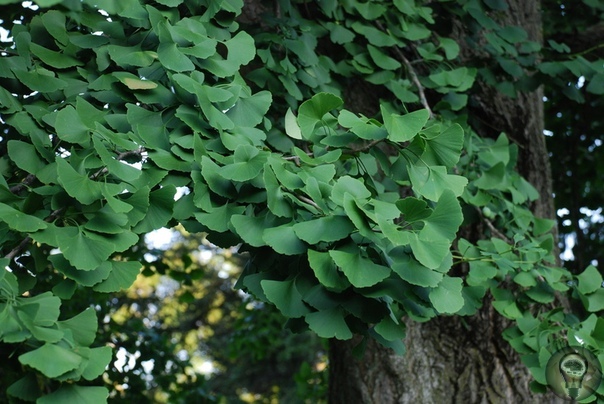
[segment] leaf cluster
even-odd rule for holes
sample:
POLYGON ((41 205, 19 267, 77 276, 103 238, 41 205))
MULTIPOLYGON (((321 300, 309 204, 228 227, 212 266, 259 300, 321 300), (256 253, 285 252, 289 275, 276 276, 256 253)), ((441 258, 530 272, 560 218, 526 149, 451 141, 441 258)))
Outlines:
MULTIPOLYGON (((496 139, 481 139, 468 124, 465 108, 477 78, 510 98, 532 89, 547 75, 562 87, 568 73, 587 79, 587 91, 600 95, 601 63, 578 56, 561 62, 540 62, 541 48, 519 27, 499 25, 492 17, 506 8, 506 2, 469 0, 453 5, 446 1, 430 6, 411 1, 380 2, 324 1, 304 6, 284 1, 259 24, 245 24, 242 1, 39 0, 37 12, 22 11, 23 24, 6 25, 13 40, 0 57, 0 116, 4 126, 0 143, 0 240, 3 256, 0 295, 0 341, 14 345, 20 364, 33 371, 7 389, 12 398, 45 402, 77 401, 82 395, 101 403, 108 391, 74 382, 96 378, 111 359, 108 347, 93 347, 96 318, 91 308, 62 321, 61 309, 82 293, 111 293, 130 286, 143 267, 135 252, 144 233, 179 223, 190 233, 204 232, 218 246, 240 245, 249 260, 237 286, 279 309, 293 330, 310 329, 323 338, 351 339, 356 333, 404 353, 405 321, 426 321, 438 315, 473 315, 490 293, 494 309, 517 324, 505 336, 523 356, 541 385, 544 352, 549 335, 579 335, 597 350, 601 340, 596 316, 579 318, 548 307, 558 294, 572 290, 590 313, 601 310, 600 290, 587 285, 597 277, 590 267, 580 276, 577 288, 567 285, 574 275, 553 265, 554 242, 548 232, 553 223, 534 217, 528 207, 539 195, 515 170, 518 149, 503 135, 496 139), (459 64, 460 45, 450 38, 452 27, 438 22, 449 12, 470 24, 468 40, 485 46, 485 60, 459 64), (482 226, 485 239, 457 239, 463 223, 482 226), (366 99, 364 106, 344 105, 343 93, 366 99), (53 381, 42 391, 34 389, 37 374, 53 381), (351 83, 364 83, 377 92, 350 91, 351 83)), ((571 87, 564 93, 574 101, 582 100, 571 87)), ((555 51, 566 52, 563 44, 549 43, 555 51)), ((16 14, 14 1, 0 1, 16 14)))

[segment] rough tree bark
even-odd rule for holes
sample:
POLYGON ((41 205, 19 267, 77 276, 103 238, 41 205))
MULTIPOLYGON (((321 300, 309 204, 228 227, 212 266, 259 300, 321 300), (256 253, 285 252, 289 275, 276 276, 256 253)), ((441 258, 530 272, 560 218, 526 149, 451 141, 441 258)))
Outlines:
MULTIPOLYGON (((528 370, 500 335, 509 324, 491 307, 488 294, 482 310, 472 318, 441 317, 426 323, 407 321, 408 329, 406 340, 407 354, 401 357, 375 343, 369 343, 362 359, 354 359, 352 349, 359 341, 332 341, 330 345, 330 403, 542 403, 564 402, 553 395, 541 396, 532 394, 529 388, 531 378, 528 370)), ((518 169, 539 191, 541 198, 532 208, 539 217, 554 217, 550 169, 543 133, 542 90, 520 95, 514 99, 505 96, 491 88, 479 85, 469 101, 471 115, 477 118, 474 127, 481 135, 495 136, 504 131, 520 148, 518 169)), ((524 28, 532 40, 542 42, 540 1, 510 0, 508 10, 493 17, 501 24, 517 25, 524 28)), ((481 49, 471 48, 464 43, 465 27, 459 22, 453 31, 462 47, 462 58, 466 61, 474 60, 481 53, 481 49)))

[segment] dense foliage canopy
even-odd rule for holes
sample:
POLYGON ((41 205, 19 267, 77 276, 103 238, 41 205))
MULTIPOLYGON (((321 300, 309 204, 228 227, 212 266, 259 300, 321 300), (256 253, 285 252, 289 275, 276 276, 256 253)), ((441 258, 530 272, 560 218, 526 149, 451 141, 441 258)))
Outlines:
MULTIPOLYGON (((0 52, 0 251, 0 349, 12 367, 0 369, 0 382, 13 400, 51 402, 104 402, 109 393, 98 377, 124 387, 106 367, 112 359, 111 345, 132 345, 130 350, 162 350, 175 342, 159 335, 149 341, 115 337, 119 327, 147 330, 154 311, 126 315, 118 327, 107 328, 108 321, 117 321, 115 293, 131 286, 139 274, 166 273, 187 286, 202 276, 188 255, 149 258, 143 236, 157 228, 179 226, 189 234, 206 234, 209 241, 225 250, 235 245, 246 263, 235 287, 252 295, 260 306, 274 305, 294 332, 309 329, 322 338, 349 339, 358 334, 404 354, 405 321, 427 321, 439 315, 472 316, 487 297, 498 313, 514 322, 504 335, 532 373, 536 391, 545 390, 545 367, 553 340, 581 341, 601 357, 604 348, 602 276, 591 260, 601 261, 602 232, 598 230, 602 200, 594 155, 601 149, 602 118, 595 115, 604 93, 604 70, 600 44, 577 51, 554 34, 572 17, 582 28, 598 22, 604 7, 599 1, 550 2, 545 45, 517 26, 496 22, 509 5, 503 0, 424 1, 262 2, 187 0, 39 0, 27 7, 19 1, 0 0, 2 25, 9 35, 0 52), (467 98, 476 86, 487 86, 511 99, 545 84, 548 109, 555 172, 568 172, 573 181, 557 184, 556 195, 571 215, 571 224, 562 221, 562 235, 573 234, 581 253, 572 271, 557 264, 552 220, 533 216, 531 208, 540 193, 515 170, 522 148, 494 128, 488 137, 479 130, 489 124, 473 114, 467 98), (482 239, 464 238, 459 226, 481 228, 482 239), (566 297, 574 299, 574 314, 560 306, 566 297), (114 316, 105 322, 98 313, 114 316), (466 49, 481 49, 477 57, 466 49)), ((203 289, 183 291, 178 303, 193 306, 215 287, 230 295, 218 279, 207 276, 203 289)), ((182 388, 162 392, 182 400, 207 396, 202 382, 180 379, 182 388)), ((188 374, 184 364, 158 357, 154 367, 170 373, 188 374)), ((201 325, 183 320, 177 324, 182 334, 201 325)), ((182 244, 182 249, 199 250, 199 239, 182 244)), ((295 352, 296 365, 314 359, 295 352)))

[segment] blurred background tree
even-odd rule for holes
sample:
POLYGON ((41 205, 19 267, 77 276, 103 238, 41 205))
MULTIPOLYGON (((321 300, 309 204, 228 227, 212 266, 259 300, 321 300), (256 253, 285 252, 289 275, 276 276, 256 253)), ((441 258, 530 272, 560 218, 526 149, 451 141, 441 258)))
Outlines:
POLYGON ((146 266, 131 288, 114 296, 101 306, 102 337, 116 348, 117 357, 103 377, 112 391, 110 402, 132 402, 140 399, 142 394, 152 402, 243 402, 273 403, 278 402, 322 402, 326 392, 326 344, 310 332, 295 334, 282 327, 286 319, 272 306, 258 301, 233 287, 246 261, 233 249, 221 249, 208 242, 202 234, 190 234, 180 227, 173 230, 163 230, 147 236, 147 244, 141 243, 137 253, 146 266))

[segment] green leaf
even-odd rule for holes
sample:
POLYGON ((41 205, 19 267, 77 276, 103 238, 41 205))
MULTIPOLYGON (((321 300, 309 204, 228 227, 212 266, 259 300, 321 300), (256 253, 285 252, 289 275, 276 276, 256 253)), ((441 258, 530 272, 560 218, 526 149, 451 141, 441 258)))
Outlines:
POLYGON ((468 90, 474 82, 477 71, 475 68, 462 67, 451 70, 440 71, 440 72, 430 74, 429 79, 433 81, 438 87, 443 87, 442 92, 448 92, 445 87, 453 87, 458 92, 462 92, 468 90))
POLYGON ((76 199, 84 205, 88 205, 102 198, 101 187, 99 183, 91 180, 85 175, 79 173, 66 161, 58 156, 56 160, 57 166, 58 180, 68 194, 76 199))
POLYGON ((427 218, 432 213, 432 209, 429 208, 426 201, 412 197, 406 197, 408 198, 401 199, 396 202, 396 205, 402 213, 404 218, 406 222, 413 222, 421 220, 427 218))
MULTIPOLYGON (((293 209, 292 205, 285 195, 277 179, 272 167, 267 165, 264 170, 263 177, 266 189, 267 203, 270 210, 274 215, 281 217, 293 217, 293 209)), ((282 173, 287 171, 282 169, 282 173)))
POLYGON ((267 245, 271 246, 277 253, 288 255, 295 255, 304 253, 308 247, 296 236, 292 224, 286 224, 281 226, 265 229, 263 235, 263 239, 267 245))
POLYGON ((289 107, 285 116, 285 128, 286 134, 290 137, 294 139, 301 140, 302 138, 302 133, 296 117, 289 107))
POLYGON ((43 220, 31 215, 26 214, 5 204, 0 202, 0 221, 4 222, 12 229, 21 232, 34 232, 48 227, 48 224, 43 220))
POLYGON ((58 345, 47 343, 41 347, 26 353, 19 356, 19 362, 24 365, 29 366, 39 371, 46 376, 50 378, 57 377, 69 371, 76 369, 82 361, 82 357, 70 350, 58 345))
POLYGON ((355 35, 354 33, 341 25, 330 22, 324 25, 329 29, 330 35, 330 39, 333 43, 338 44, 345 44, 350 42, 354 39, 355 35))
POLYGON ((139 241, 139 236, 131 231, 123 231, 123 232, 115 234, 106 235, 105 240, 113 244, 115 252, 122 252, 126 250, 131 247, 139 241))
POLYGON ((114 245, 102 237, 84 233, 81 229, 74 227, 65 227, 57 237, 59 247, 69 262, 78 269, 87 271, 98 268, 114 251, 114 245))
POLYGON ((329 254, 315 251, 310 249, 307 251, 309 263, 315 275, 321 284, 327 288, 332 290, 341 291, 347 288, 350 284, 344 276, 338 269, 335 263, 329 254))
MULTIPOLYGON (((149 188, 145 186, 140 188, 126 199, 127 205, 129 205, 130 209, 124 212, 128 217, 130 226, 135 226, 145 217, 150 204, 149 201, 150 192, 149 188)), ((115 208, 112 206, 113 210, 115 208)))
POLYGON ((266 245, 266 243, 263 238, 263 233, 266 228, 271 228, 274 224, 274 220, 270 220, 267 216, 252 217, 244 215, 232 215, 231 222, 237 233, 244 241, 254 247, 258 247, 266 245))
POLYGON ((140 262, 134 261, 106 261, 100 266, 103 267, 109 266, 111 269, 108 277, 104 280, 93 287, 94 291, 106 293, 116 292, 127 289, 132 285, 137 277, 140 273, 143 266, 140 262))
POLYGON ((107 48, 109 55, 113 61, 115 61, 118 66, 127 68, 132 66, 141 67, 146 67, 151 65, 157 58, 157 53, 150 51, 142 51, 140 46, 130 46, 108 45, 107 48))
POLYGON ((113 354, 111 347, 107 346, 89 349, 89 356, 85 368, 83 369, 82 376, 85 379, 91 381, 101 376, 111 361, 113 354))
POLYGON ((296 223, 293 227, 295 234, 302 240, 310 244, 318 244, 320 241, 329 242, 340 240, 348 236, 355 228, 354 226, 348 218, 344 216, 329 216, 298 223, 296 223))
POLYGON ((528 36, 527 32, 522 28, 518 26, 506 25, 508 26, 503 27, 497 31, 497 34, 511 44, 516 44, 521 42, 527 40, 528 36))
POLYGON ((253 95, 242 96, 226 113, 226 114, 236 126, 243 127, 254 127, 262 122, 272 102, 272 96, 270 92, 266 91, 261 91, 253 95))
POLYGON ((330 250, 329 254, 354 287, 367 287, 372 286, 385 279, 390 275, 390 268, 376 264, 369 259, 361 257, 360 252, 350 252, 339 250, 330 250))
MULTIPOLYGON (((554 296, 555 290, 546 282, 539 282, 536 286, 526 291, 526 295, 535 301, 539 303, 545 304, 550 303, 555 300, 555 294, 554 296)), ((604 305, 604 300, 602 300, 602 304, 604 305)), ((604 293, 604 289, 599 289, 602 290, 604 293)))
POLYGON ((370 239, 374 239, 374 233, 372 228, 367 217, 360 207, 356 200, 348 193, 344 193, 343 205, 345 212, 350 219, 356 227, 361 235, 370 239))
POLYGON ((83 346, 90 346, 95 340, 98 327, 97 317, 94 309, 89 308, 67 320, 56 322, 60 329, 71 331, 74 341, 83 346))
POLYGON ((13 72, 19 80, 33 91, 36 91, 44 93, 49 93, 66 88, 69 84, 63 80, 57 79, 54 74, 48 70, 39 67, 34 71, 30 71, 14 70, 13 72))
POLYGON ((2 87, 0 87, 0 110, 5 114, 12 114, 21 110, 22 110, 22 106, 18 99, 12 94, 8 91, 2 87))
POLYGON ((449 252, 451 245, 450 241, 439 236, 435 236, 431 233, 423 233, 420 231, 419 235, 416 234, 410 238, 410 243, 413 254, 420 263, 430 269, 437 269, 442 265, 449 252))
POLYGON ((54 68, 61 69, 76 66, 80 66, 83 64, 82 61, 62 53, 50 50, 34 43, 30 43, 30 49, 31 53, 35 55, 46 64, 54 68))
POLYGON ((492 302, 493 307, 501 314, 505 317, 514 320, 518 319, 523 317, 523 313, 519 309, 515 301, 511 301, 503 300, 501 301, 496 301, 492 302))
POLYGON ((62 45, 68 45, 69 41, 69 36, 66 31, 65 22, 66 24, 66 19, 65 14, 59 11, 55 10, 49 10, 42 15, 41 18, 44 26, 48 32, 53 37, 62 45))
POLYGON ((590 264, 581 274, 577 275, 578 283, 578 289, 580 293, 585 294, 593 293, 602 287, 603 279, 597 268, 590 264))
MULTIPOLYGON (((359 21, 355 21, 351 26, 351 28, 369 41, 369 43, 377 47, 395 46, 396 42, 394 37, 376 28, 369 24, 365 24, 359 21)), ((364 4, 359 2, 356 5, 361 6, 364 4)), ((370 4, 366 2, 366 6, 370 6, 370 4)), ((372 3, 370 7, 375 7, 372 3)))
POLYGON ((256 55, 256 50, 253 38, 245 31, 239 31, 236 35, 225 43, 228 51, 228 60, 237 64, 237 68, 242 65, 245 65, 254 59, 256 55))
POLYGON ((429 298, 433 306, 437 312, 453 314, 462 308, 464 304, 464 299, 462 295, 462 279, 450 277, 446 276, 441 282, 437 288, 431 290, 429 294, 429 298))
POLYGON ((470 275, 467 280, 467 283, 471 285, 479 285, 484 284, 485 280, 494 278, 497 275, 498 271, 497 267, 491 262, 479 261, 470 261, 470 275))
POLYGON ((235 193, 235 189, 231 181, 228 180, 219 174, 220 167, 211 159, 204 155, 201 160, 201 171, 203 178, 211 190, 217 194, 224 197, 232 197, 235 193))
POLYGON ((600 288, 593 293, 586 296, 587 302, 587 310, 592 313, 597 312, 604 310, 604 288, 600 288))
POLYGON ((44 168, 48 164, 41 160, 34 145, 16 140, 11 140, 7 142, 9 156, 16 165, 27 172, 35 175, 38 171, 44 168))
POLYGON ((62 2, 64 0, 35 0, 34 3, 41 7, 49 7, 53 6, 62 2))
POLYGON ((390 316, 384 318, 381 322, 375 325, 374 330, 385 339, 389 341, 401 340, 405 338, 405 329, 404 324, 398 324, 394 322, 390 316))
POLYGON ((179 72, 195 70, 195 66, 191 60, 178 49, 176 44, 163 42, 159 46, 157 51, 159 60, 167 69, 179 72))
POLYGON ((355 200, 363 200, 371 197, 371 193, 361 181, 355 178, 346 175, 339 178, 333 186, 331 196, 331 200, 341 206, 343 206, 345 195, 348 194, 355 200))
POLYGON ((97 404, 106 403, 109 393, 105 387, 87 386, 81 386, 70 384, 66 384, 61 386, 58 390, 51 394, 42 397, 37 400, 37 404, 50 404, 67 403, 90 404, 97 404))
POLYGON ((70 143, 79 144, 86 147, 90 142, 90 132, 91 128, 86 125, 82 120, 80 116, 74 107, 69 105, 57 112, 54 124, 58 137, 63 140, 70 143))
POLYGON ((338 123, 345 128, 350 128, 350 131, 360 138, 368 140, 379 140, 387 138, 387 132, 385 128, 375 123, 374 121, 361 118, 347 110, 342 110, 338 117, 338 123))
POLYGON ((218 173, 223 177, 230 180, 242 182, 251 180, 252 179, 259 175, 263 168, 267 158, 267 154, 250 145, 241 144, 235 149, 234 158, 234 163, 226 165, 218 170, 218 173))
POLYGON ((434 238, 443 238, 450 241, 455 239, 457 231, 463 220, 463 217, 460 204, 454 194, 450 190, 445 190, 438 201, 433 212, 429 217, 425 219, 425 223, 424 228, 420 231, 420 235, 423 235, 425 239, 434 238))
POLYGON ((391 266, 392 270, 398 274, 401 278, 411 284, 423 287, 436 287, 443 278, 443 274, 428 268, 422 265, 407 254, 400 254, 402 255, 396 257, 396 258, 391 266))
POLYGON ((600 73, 593 76, 586 88, 587 91, 593 94, 600 95, 604 95, 604 73, 600 73))
POLYGON ((115 72, 111 74, 115 77, 123 84, 131 90, 149 90, 157 88, 158 84, 150 80, 144 80, 130 73, 126 72, 115 72))
POLYGON ((305 321, 316 334, 323 338, 335 338, 341 340, 347 340, 352 338, 352 333, 345 320, 344 315, 344 311, 340 308, 332 308, 334 309, 320 311, 307 314, 305 317, 305 321))
POLYGON ((285 281, 263 280, 260 282, 263 290, 266 296, 286 317, 293 318, 301 317, 310 312, 310 310, 302 300, 302 296, 296 287, 293 279, 285 281))
POLYGON ((404 115, 400 115, 392 113, 382 106, 381 110, 384 121, 384 126, 386 127, 388 134, 388 139, 394 142, 404 142, 409 141, 417 135, 427 122, 430 117, 429 111, 424 109, 412 112, 404 115))
POLYGON ((249 63, 256 56, 256 49, 254 44, 254 40, 246 31, 239 31, 235 36, 223 43, 227 49, 227 60, 223 60, 217 53, 211 58, 205 59, 201 65, 214 74, 219 77, 224 77, 231 76, 237 73, 241 65, 249 63))
POLYGON ((506 173, 504 164, 501 162, 486 170, 482 171, 481 177, 477 179, 474 183, 478 188, 486 190, 505 190, 509 185, 509 181, 506 181, 506 173))
POLYGON ((340 107, 343 103, 342 99, 333 94, 327 93, 318 93, 308 100, 302 103, 298 111, 298 122, 302 135, 309 140, 316 126, 322 121, 324 116, 329 112, 340 107))
POLYGON ((44 292, 44 293, 31 297, 20 297, 16 299, 20 304, 20 309, 29 316, 31 320, 35 325, 49 327, 53 326, 59 317, 61 301, 50 292, 44 292))
POLYGON ((507 165, 510 159, 510 148, 508 139, 506 135, 502 133, 498 137, 494 144, 489 144, 482 150, 478 154, 480 160, 484 162, 489 166, 492 167, 500 163, 507 165))
POLYGON ((202 224, 212 230, 219 232, 224 232, 229 230, 230 221, 232 216, 242 214, 245 210, 245 206, 234 204, 236 203, 228 203, 214 209, 208 213, 200 212, 195 214, 196 219, 202 224))
POLYGON ((454 124, 439 135, 426 141, 426 149, 421 158, 425 161, 430 161, 437 165, 443 165, 447 167, 452 167, 456 165, 459 160, 464 140, 464 135, 463 130, 459 124, 454 124))
POLYGON ((33 372, 29 372, 22 378, 10 385, 6 392, 10 396, 18 398, 24 401, 31 402, 35 402, 37 398, 41 395, 41 391, 36 377, 33 372))
POLYGON ((401 68, 401 63, 395 59, 389 56, 383 52, 378 48, 368 44, 367 48, 372 59, 378 67, 387 70, 395 70, 401 68))
MULTIPOLYGON (((55 269, 70 279, 83 286, 90 287, 102 281, 108 277, 111 269, 110 267, 101 265, 99 267, 89 271, 84 271, 76 269, 62 254, 54 254, 48 258, 55 269)), ((33 239, 36 239, 35 234, 33 239)))
POLYGON ((460 48, 456 41, 452 39, 448 38, 439 38, 440 45, 443 49, 445 52, 446 57, 448 60, 452 60, 456 58, 459 54, 460 50, 460 48))
POLYGON ((524 287, 530 287, 534 286, 538 283, 537 282, 534 276, 531 274, 527 272, 519 272, 513 277, 513 281, 518 284, 524 287))
POLYGON ((91 230, 103 233, 114 234, 120 233, 129 228, 128 223, 128 216, 124 213, 116 213, 108 204, 96 211, 89 221, 85 224, 84 229, 91 230))
POLYGON ((417 163, 421 165, 412 164, 408 166, 408 170, 412 185, 414 191, 428 199, 435 201, 439 199, 445 190, 451 190, 455 196, 460 196, 468 182, 467 178, 456 175, 448 174, 445 167, 441 166, 426 166, 421 163, 417 163))
MULTIPOLYGON (((147 233, 165 226, 172 217, 174 202, 174 197, 176 190, 173 185, 168 185, 154 191, 149 194, 149 206, 143 219, 134 227, 133 231, 136 233, 147 233)), ((131 198, 127 202, 132 203, 131 198)))

